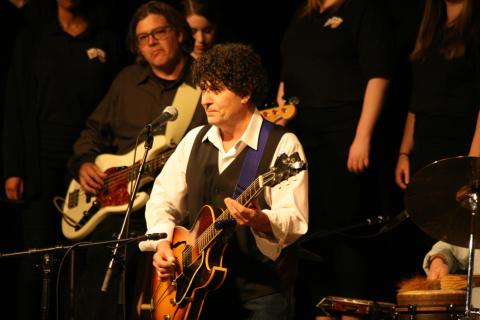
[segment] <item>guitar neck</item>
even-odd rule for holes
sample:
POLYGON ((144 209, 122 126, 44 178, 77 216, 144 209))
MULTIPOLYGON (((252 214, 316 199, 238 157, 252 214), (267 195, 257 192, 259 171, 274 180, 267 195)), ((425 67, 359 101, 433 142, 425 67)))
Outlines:
MULTIPOLYGON (((235 200, 243 206, 247 206, 250 202, 258 196, 265 186, 269 186, 272 187, 299 172, 306 169, 306 163, 300 159, 298 152, 294 152, 290 157, 283 153, 276 160, 274 166, 271 167, 269 171, 257 177, 235 200)), ((197 238, 195 245, 199 251, 203 251, 223 230, 222 226, 222 222, 226 222, 228 226, 228 221, 232 218, 231 214, 227 208, 216 218, 214 222, 205 229, 197 238)))
MULTIPOLYGON (((174 151, 174 149, 170 149, 160 154, 160 156, 146 162, 145 165, 145 172, 148 173, 154 173, 163 167, 163 166, 174 151)), ((141 163, 139 162, 138 162, 126 169, 128 175, 128 179, 129 181, 133 181, 138 173, 138 171, 140 168, 141 163)))
MULTIPOLYGON (((245 206, 258 196, 264 188, 264 175, 261 175, 254 180, 247 189, 238 196, 235 200, 239 202, 241 205, 245 206)), ((197 239, 197 246, 200 251, 204 250, 210 243, 213 240, 222 233, 223 229, 221 228, 217 228, 214 223, 207 228, 197 239)), ((221 221, 233 218, 232 217, 231 214, 227 208, 216 218, 216 221, 221 221)))
MULTIPOLYGON (((243 206, 247 205, 260 194, 264 187, 263 180, 263 175, 261 175, 254 180, 250 186, 235 199, 238 202, 243 206)), ((231 214, 228 209, 227 209, 222 212, 222 214, 217 218, 220 219, 229 219, 231 218, 231 214)))

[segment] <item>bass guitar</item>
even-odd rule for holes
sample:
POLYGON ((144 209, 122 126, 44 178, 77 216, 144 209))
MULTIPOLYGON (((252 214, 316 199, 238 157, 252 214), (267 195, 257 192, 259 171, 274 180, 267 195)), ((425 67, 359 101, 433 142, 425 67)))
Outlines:
MULTIPOLYGON (((90 234, 98 224, 111 214, 122 214, 126 212, 130 196, 130 191, 140 167, 139 161, 129 166, 125 166, 133 157, 135 152, 140 155, 144 148, 144 143, 135 149, 124 155, 103 154, 96 157, 95 164, 108 175, 104 179, 104 185, 97 195, 87 194, 75 179, 70 182, 63 206, 62 232, 66 238, 73 240, 81 240, 90 234)), ((165 136, 156 136, 148 159, 144 167, 144 172, 139 184, 140 188, 149 182, 153 181, 174 150, 166 141, 165 136)), ((149 193, 140 191, 136 195, 131 211, 136 211, 145 205, 149 197, 149 193)))
MULTIPOLYGON (((152 319, 159 320, 168 319, 172 320, 199 319, 204 302, 208 292, 219 288, 223 283, 227 274, 227 270, 222 263, 224 253, 228 243, 222 235, 226 221, 230 221, 231 215, 227 208, 220 213, 207 204, 201 210, 196 221, 191 229, 187 229, 180 226, 175 227, 172 239, 172 247, 176 262, 176 271, 171 281, 161 281, 156 277, 156 272, 152 272, 152 296, 149 308, 152 314, 152 319)), ((245 206, 258 196, 265 187, 272 187, 305 169, 307 164, 299 158, 298 152, 288 156, 283 154, 277 158, 273 167, 267 172, 257 177, 236 200, 245 206)))

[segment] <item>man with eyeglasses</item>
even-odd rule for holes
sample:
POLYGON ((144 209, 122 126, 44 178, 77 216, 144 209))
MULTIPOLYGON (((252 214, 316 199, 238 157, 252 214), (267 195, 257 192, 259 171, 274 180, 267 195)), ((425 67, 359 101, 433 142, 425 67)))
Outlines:
MULTIPOLYGON (((191 78, 190 69, 192 61, 190 55, 193 43, 189 27, 183 16, 170 5, 156 1, 150 1, 139 7, 134 14, 129 26, 128 35, 130 49, 136 56, 136 64, 129 66, 122 70, 112 84, 107 94, 94 112, 88 118, 85 129, 74 145, 74 155, 69 162, 69 168, 87 193, 96 194, 102 189, 106 175, 94 162, 98 155, 104 153, 127 154, 135 145, 137 136, 143 128, 160 114, 166 106, 174 105, 178 110, 179 117, 188 113, 190 121, 176 136, 182 136, 188 130, 206 122, 206 118, 200 103, 200 90, 195 87, 191 78)), ((127 296, 119 300, 120 284, 118 262, 105 292, 100 290, 111 258, 111 248, 95 247, 87 250, 85 268, 79 278, 78 295, 75 305, 76 311, 76 319, 119 319, 131 317, 135 277, 138 248, 131 247, 127 250, 126 265, 126 287, 124 291, 127 296), (125 304, 125 314, 121 304, 125 304)), ((108 216, 98 224, 88 240, 94 241, 111 240, 113 235, 120 231, 124 215, 113 215, 108 216)), ((145 234, 145 223, 143 213, 133 212, 130 221, 129 230, 138 234, 145 234)), ((125 165, 131 165, 132 159, 127 158, 125 165)))

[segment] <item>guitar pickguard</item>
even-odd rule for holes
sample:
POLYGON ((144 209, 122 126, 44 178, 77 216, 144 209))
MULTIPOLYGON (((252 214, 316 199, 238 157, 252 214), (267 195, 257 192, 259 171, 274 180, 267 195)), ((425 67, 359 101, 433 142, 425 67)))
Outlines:
MULTIPOLYGON (((105 183, 102 189, 97 196, 97 200, 103 207, 108 206, 115 206, 124 204, 128 203, 130 195, 127 189, 128 187, 128 183, 127 179, 112 179, 112 183, 105 183)), ((127 167, 114 167, 116 168, 111 168, 104 172, 111 177, 116 173, 121 171, 127 167)))

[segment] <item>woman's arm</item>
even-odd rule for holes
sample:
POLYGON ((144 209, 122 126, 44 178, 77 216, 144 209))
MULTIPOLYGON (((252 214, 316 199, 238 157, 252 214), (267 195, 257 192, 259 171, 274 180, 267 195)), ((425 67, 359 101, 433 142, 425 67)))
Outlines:
POLYGON ((357 127, 355 137, 350 148, 347 165, 349 172, 359 173, 363 172, 369 165, 369 160, 370 144, 375 125, 379 117, 389 83, 389 80, 382 78, 373 78, 368 81, 363 102, 362 111, 357 127))
POLYGON ((405 125, 397 163, 395 171, 395 180, 398 186, 405 190, 410 180, 410 154, 413 148, 414 144, 413 136, 414 134, 415 114, 411 112, 408 112, 405 125))

